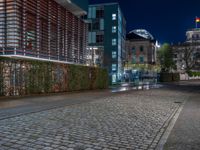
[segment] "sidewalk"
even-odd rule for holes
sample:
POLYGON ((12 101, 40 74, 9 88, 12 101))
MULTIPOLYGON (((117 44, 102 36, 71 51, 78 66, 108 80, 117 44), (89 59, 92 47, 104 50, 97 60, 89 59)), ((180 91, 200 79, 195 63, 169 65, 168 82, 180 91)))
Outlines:
POLYGON ((185 90, 187 89, 191 94, 190 98, 185 104, 181 113, 176 122, 176 123, 169 136, 167 142, 164 147, 164 150, 199 150, 200 148, 200 86, 199 81, 195 81, 191 82, 181 82, 180 84, 181 86, 185 86, 187 84, 188 87, 185 87, 185 90))
POLYGON ((200 148, 200 88, 199 90, 199 94, 198 92, 189 98, 191 99, 186 102, 186 103, 170 135, 164 148, 166 150, 199 150, 200 148))

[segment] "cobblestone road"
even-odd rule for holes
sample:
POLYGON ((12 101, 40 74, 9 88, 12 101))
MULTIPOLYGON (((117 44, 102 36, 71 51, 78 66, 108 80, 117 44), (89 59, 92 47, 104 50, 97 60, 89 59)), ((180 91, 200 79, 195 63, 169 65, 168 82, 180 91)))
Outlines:
POLYGON ((88 102, 40 112, 20 116, 7 119, 0 120, 0 150, 8 150, 6 149, 15 150, 19 149, 22 150, 33 150, 31 149, 46 150, 56 149, 65 150, 94 150, 108 149, 119 150, 133 149, 136 150, 155 149, 156 146, 167 125, 168 125, 169 117, 179 108, 180 104, 173 102, 188 100, 188 95, 180 92, 161 89, 154 89, 156 90, 144 91, 135 91, 124 94, 111 96, 88 102))

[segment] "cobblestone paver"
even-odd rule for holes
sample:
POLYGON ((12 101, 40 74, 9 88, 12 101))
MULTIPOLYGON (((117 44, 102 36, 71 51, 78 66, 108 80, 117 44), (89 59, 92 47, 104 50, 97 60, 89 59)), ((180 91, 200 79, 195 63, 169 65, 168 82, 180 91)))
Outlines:
POLYGON ((0 122, 0 150, 18 150, 16 149, 25 150, 32 150, 36 149, 41 150, 56 150, 54 149, 65 150, 123 150, 132 149, 136 150, 155 149, 160 137, 164 131, 165 125, 168 119, 179 106, 179 103, 173 103, 176 101, 182 101, 188 98, 187 96, 176 92, 161 90, 155 90, 151 91, 143 91, 113 96, 87 103, 79 104, 41 112, 30 114, 2 120, 0 122))

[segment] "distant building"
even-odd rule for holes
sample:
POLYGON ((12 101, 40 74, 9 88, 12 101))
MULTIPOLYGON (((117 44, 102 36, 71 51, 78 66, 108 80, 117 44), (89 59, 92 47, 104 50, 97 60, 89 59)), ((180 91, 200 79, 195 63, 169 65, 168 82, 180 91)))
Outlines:
POLYGON ((187 37, 186 41, 182 43, 174 44, 172 45, 174 58, 173 58, 177 68, 177 71, 181 72, 185 72, 187 70, 200 71, 200 29, 191 29, 186 32, 186 37, 187 37))
POLYGON ((86 63, 87 30, 88 26, 81 17, 87 15, 88 1, 86 0, 23 0, 4 0, 0 2, 0 55, 10 57, 20 58, 27 59, 34 59, 52 61, 60 61, 65 63, 82 64, 86 63))
POLYGON ((195 42, 200 43, 200 29, 198 28, 196 29, 191 29, 186 32, 186 38, 187 36, 186 42, 189 43, 194 43, 195 42))
POLYGON ((118 3, 104 3, 102 4, 98 4, 90 5, 89 8, 88 17, 89 27, 88 44, 89 42, 88 50, 89 52, 87 56, 89 65, 100 66, 105 67, 108 69, 110 78, 112 82, 112 83, 116 83, 117 81, 121 80, 121 76, 123 72, 123 63, 125 59, 125 47, 126 25, 126 21, 118 3))
POLYGON ((156 62, 156 41, 152 35, 147 31, 143 29, 137 29, 132 31, 127 34, 126 43, 126 59, 128 63, 137 64, 155 64, 156 62))

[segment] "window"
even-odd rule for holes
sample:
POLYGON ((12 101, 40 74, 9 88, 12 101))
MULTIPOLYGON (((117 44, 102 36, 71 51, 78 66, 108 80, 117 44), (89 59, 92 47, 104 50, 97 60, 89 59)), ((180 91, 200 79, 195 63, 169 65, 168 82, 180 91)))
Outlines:
POLYGON ((197 41, 199 39, 199 35, 197 33, 196 38, 197 41))
POLYGON ((132 58, 132 63, 135 64, 136 62, 136 57, 134 55, 132 58))
POLYGON ((89 44, 94 43, 96 43, 96 32, 89 32, 88 42, 89 44))
POLYGON ((96 16, 96 7, 89 7, 88 18, 95 18, 96 16))
POLYGON ((116 39, 112 39, 112 46, 118 45, 117 44, 117 43, 116 39))
POLYGON ((100 19, 100 30, 104 30, 104 19, 100 19))
POLYGON ((192 39, 195 39, 195 35, 192 35, 192 39))
POLYGON ((135 47, 132 47, 132 54, 136 54, 136 50, 135 47))
POLYGON ((117 58, 117 52, 116 51, 112 51, 112 58, 115 59, 117 58))
POLYGON ((116 74, 113 74, 112 77, 112 83, 116 83, 117 82, 117 78, 116 74))
POLYGON ((99 30, 100 28, 100 22, 97 20, 93 22, 93 30, 99 30))
POLYGON ((142 56, 140 56, 140 63, 144 63, 144 57, 142 56))
POLYGON ((112 26, 112 33, 116 33, 117 31, 117 27, 116 26, 112 26))
POLYGON ((92 43, 92 32, 88 32, 88 42, 89 44, 92 43))
POLYGON ((92 31, 92 23, 88 23, 88 30, 91 31, 92 31))
POLYGON ((140 52, 143 52, 144 48, 143 46, 140 46, 140 52))
POLYGON ((116 64, 112 64, 112 71, 116 71, 117 69, 117 65, 116 64))
POLYGON ((93 8, 89 7, 88 14, 88 18, 93 18, 91 17, 92 15, 92 9, 93 8))
POLYGON ((117 15, 116 14, 112 14, 112 20, 116 20, 117 19, 117 15))
POLYGON ((103 8, 100 8, 96 10, 96 18, 103 18, 104 16, 104 12, 103 8))
POLYGON ((96 43, 103 43, 104 39, 104 36, 102 35, 96 35, 96 43))

